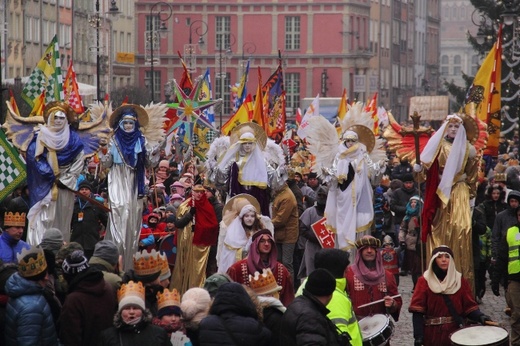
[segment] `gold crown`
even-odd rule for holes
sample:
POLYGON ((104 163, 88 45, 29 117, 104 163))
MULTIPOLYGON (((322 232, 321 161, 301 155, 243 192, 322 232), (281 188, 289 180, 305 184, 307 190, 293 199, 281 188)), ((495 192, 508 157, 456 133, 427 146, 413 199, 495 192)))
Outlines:
POLYGON ((381 186, 389 187, 390 185, 390 180, 388 175, 383 175, 381 180, 380 183, 381 186))
POLYGON ((165 253, 160 253, 158 257, 160 264, 160 271, 161 269, 160 276, 161 278, 166 277, 163 279, 165 279, 171 275, 171 271, 170 270, 168 261, 165 253))
POLYGON ((29 249, 25 248, 24 247, 21 253, 17 255, 18 263, 18 270, 20 275, 25 278, 33 277, 45 271, 47 267, 47 264, 44 255, 43 249, 31 246, 29 249), (23 259, 30 255, 36 255, 36 258, 28 258, 25 260, 23 259))
POLYGON ((172 306, 176 306, 180 307, 180 296, 179 292, 175 289, 171 291, 167 290, 169 289, 164 289, 162 293, 160 292, 157 293, 157 298, 158 310, 160 310, 165 307, 172 306))
POLYGON ((144 250, 133 255, 134 269, 135 275, 143 276, 152 275, 157 273, 161 270, 161 266, 159 260, 159 253, 154 249, 149 253, 145 250, 144 250))
POLYGON ((9 227, 25 227, 26 215, 25 213, 21 213, 17 212, 16 213, 10 212, 6 212, 4 215, 4 226, 9 227))
POLYGON ((270 268, 264 268, 261 275, 257 270, 254 274, 254 277, 249 274, 250 287, 259 295, 266 295, 274 293, 279 291, 283 288, 278 285, 275 278, 270 268))
POLYGON ((494 178, 496 182, 505 182, 507 181, 507 177, 506 173, 495 173, 494 178))
POLYGON ((127 297, 132 296, 140 298, 144 301, 145 297, 145 289, 142 283, 140 282, 129 281, 127 284, 122 284, 120 289, 118 290, 117 294, 118 302, 120 302, 123 298, 127 297))

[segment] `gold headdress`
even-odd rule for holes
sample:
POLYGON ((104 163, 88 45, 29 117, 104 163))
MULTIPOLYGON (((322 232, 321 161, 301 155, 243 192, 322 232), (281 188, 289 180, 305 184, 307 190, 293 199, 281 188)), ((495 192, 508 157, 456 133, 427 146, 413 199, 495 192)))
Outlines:
POLYGON ((137 119, 141 127, 145 127, 148 125, 149 119, 147 111, 141 106, 136 104, 127 104, 119 107, 112 112, 109 119, 109 123, 111 128, 115 128, 122 114, 126 111, 130 110, 134 111, 137 115, 137 119))
POLYGON ((254 277, 249 274, 250 287, 254 290, 257 295, 268 295, 279 291, 283 288, 278 285, 274 276, 270 268, 264 268, 261 275, 257 270, 254 274, 254 277))
POLYGON ((134 269, 135 275, 141 276, 145 276, 152 275, 156 274, 161 271, 161 264, 159 258, 159 253, 154 249, 149 253, 145 250, 144 250, 133 255, 134 269))
POLYGON ((47 124, 49 117, 54 113, 58 111, 62 111, 66 116, 69 124, 78 123, 78 116, 76 112, 66 103, 58 101, 52 101, 45 105, 43 116, 45 123, 47 124))
POLYGON ((239 142, 240 138, 246 133, 250 133, 253 135, 255 142, 259 145, 262 150, 266 147, 267 140, 267 136, 264 129, 256 123, 251 122, 247 122, 239 125, 235 127, 230 135, 230 146, 237 142, 239 142))
POLYGON ((130 304, 136 305, 140 307, 144 310, 145 308, 145 289, 142 283, 140 282, 129 281, 127 284, 122 284, 121 288, 118 290, 117 294, 119 305, 119 310, 130 304))
POLYGON ((169 289, 164 289, 162 293, 160 292, 157 293, 157 298, 158 310, 160 310, 165 307, 172 306, 176 306, 180 307, 180 296, 179 292, 175 289, 171 291, 167 290, 169 289))
POLYGON ((17 212, 16 213, 10 212, 6 212, 4 215, 4 224, 3 222, 4 227, 25 227, 26 215, 25 213, 21 213, 17 212))
POLYGON ((18 263, 18 271, 21 276, 25 278, 29 278, 34 277, 42 273, 47 269, 47 265, 44 254, 43 249, 31 246, 29 249, 25 248, 17 255, 18 263), (29 255, 34 255, 37 257, 35 258, 29 255))

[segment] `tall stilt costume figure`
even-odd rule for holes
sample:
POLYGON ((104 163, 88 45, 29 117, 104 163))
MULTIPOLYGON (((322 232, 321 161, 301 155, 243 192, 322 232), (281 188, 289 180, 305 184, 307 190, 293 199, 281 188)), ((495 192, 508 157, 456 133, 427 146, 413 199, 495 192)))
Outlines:
POLYGON ((133 264, 133 255, 138 249, 138 237, 141 226, 143 207, 143 198, 145 194, 145 170, 147 166, 157 165, 159 161, 159 145, 164 139, 164 132, 162 128, 166 106, 162 104, 152 104, 144 108, 139 105, 128 104, 118 107, 110 116, 110 126, 113 130, 112 138, 100 158, 104 168, 109 168, 108 179, 109 206, 111 210, 106 238, 115 242, 119 248, 119 252, 123 257, 124 269, 130 269, 133 264))
POLYGON ((287 177, 283 150, 272 140, 267 138, 265 131, 257 123, 244 123, 234 128, 230 137, 221 137, 213 142, 207 155, 206 166, 209 172, 208 180, 217 186, 226 186, 229 198, 244 193, 252 195, 260 205, 262 215, 270 216, 269 209, 270 195, 267 187, 277 190, 283 185, 287 177))
POLYGON ((350 106, 346 115, 341 122, 342 133, 339 139, 335 127, 325 118, 321 116, 312 117, 306 130, 309 151, 316 157, 316 163, 312 168, 324 181, 329 183, 329 190, 325 210, 326 226, 337 235, 336 246, 342 249, 350 249, 354 247, 354 242, 369 232, 374 217, 372 179, 383 174, 386 166, 386 156, 382 139, 376 139, 372 130, 373 122, 370 112, 365 112, 360 102, 350 106))
POLYGON ((108 132, 105 124, 106 114, 101 103, 97 106, 101 111, 99 116, 88 122, 79 122, 77 114, 65 103, 53 101, 47 104, 43 116, 21 117, 15 113, 9 103, 6 122, 3 126, 8 137, 16 147, 26 154, 30 209, 28 214, 29 226, 27 238, 28 243, 35 245, 40 243, 45 230, 53 227, 63 231, 64 241, 68 242, 70 238, 70 227, 75 195, 67 189, 75 190, 77 179, 84 167, 84 158, 94 154, 99 147, 100 140, 106 137, 108 132))

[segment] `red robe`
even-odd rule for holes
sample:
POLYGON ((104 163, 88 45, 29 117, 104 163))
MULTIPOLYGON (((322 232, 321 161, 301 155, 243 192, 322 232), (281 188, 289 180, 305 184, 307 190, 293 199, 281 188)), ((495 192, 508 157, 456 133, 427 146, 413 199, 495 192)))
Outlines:
MULTIPOLYGON (((294 289, 291 278, 290 274, 284 265, 278 262, 277 263, 276 271, 272 273, 275 277, 278 285, 282 287, 279 298, 283 305, 287 307, 294 299, 294 289)), ((235 282, 246 285, 246 286, 250 286, 249 275, 254 275, 254 273, 249 273, 247 265, 247 259, 244 259, 235 263, 228 269, 227 273, 231 278, 235 282)))
MULTIPOLYGON (((425 319, 441 317, 451 317, 449 310, 441 294, 432 293, 424 277, 420 277, 417 283, 410 303, 409 312, 416 312, 424 314, 425 319)), ((455 294, 449 295, 455 309, 461 317, 465 317, 470 313, 478 309, 478 306, 474 299, 470 286, 465 278, 461 278, 461 287, 455 294)), ((457 323, 453 322, 451 323, 424 327, 424 346, 447 345, 451 344, 449 336, 458 329, 457 323)))
MULTIPOLYGON (((389 271, 385 270, 385 282, 376 285, 370 286, 363 283, 355 276, 351 266, 349 266, 346 271, 347 287, 347 292, 351 300, 356 316, 359 320, 365 317, 374 315, 375 314, 387 314, 387 310, 383 302, 374 304, 360 309, 358 306, 378 300, 383 299, 385 295, 393 296, 398 294, 398 288, 394 276, 389 271)), ((394 298, 396 306, 396 310, 391 314, 395 321, 399 319, 400 310, 402 306, 402 297, 394 298)))

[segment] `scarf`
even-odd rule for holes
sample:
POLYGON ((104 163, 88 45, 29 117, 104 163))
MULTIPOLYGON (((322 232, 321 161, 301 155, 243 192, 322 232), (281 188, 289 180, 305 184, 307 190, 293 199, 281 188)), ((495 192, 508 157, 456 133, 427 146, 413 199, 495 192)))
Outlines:
POLYGON ((450 260, 448 269, 446 275, 442 281, 438 277, 435 272, 436 270, 434 266, 436 266, 435 259, 441 254, 446 254, 446 252, 438 252, 430 259, 428 270, 425 270, 424 277, 431 291, 435 293, 446 294, 454 294, 460 289, 461 285, 461 280, 462 274, 456 270, 454 261, 450 254, 450 260))
POLYGON ((367 285, 375 285, 385 281, 385 270, 383 266, 383 262, 381 252, 376 249, 375 270, 368 268, 362 258, 361 253, 366 246, 363 246, 356 251, 355 260, 352 269, 356 277, 363 283, 367 285))
POLYGON ((420 210, 422 206, 422 203, 419 201, 418 200, 415 208, 412 208, 411 206, 411 202, 409 201, 406 206, 406 210, 405 215, 403 219, 406 222, 408 222, 412 217, 417 216, 418 216, 420 210))
POLYGON ((250 251, 246 261, 249 273, 255 273, 255 271, 262 273, 264 268, 270 268, 273 274, 275 274, 277 269, 277 250, 274 239, 270 234, 269 236, 271 243, 272 247, 269 256, 269 261, 267 266, 265 266, 261 258, 260 254, 258 250, 259 243, 262 236, 258 236, 253 242, 250 248, 250 251))
POLYGON ((115 130, 115 142, 118 151, 124 163, 132 168, 136 169, 137 185, 139 195, 144 195, 145 169, 145 162, 146 154, 145 141, 144 137, 139 129, 139 124, 136 120, 134 132, 126 132, 117 127, 115 130))

